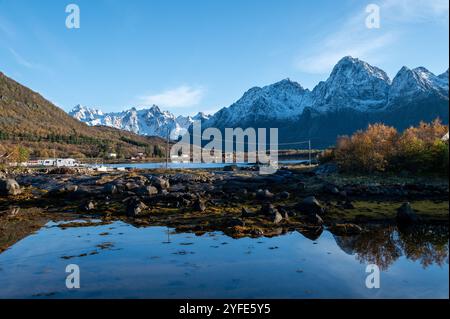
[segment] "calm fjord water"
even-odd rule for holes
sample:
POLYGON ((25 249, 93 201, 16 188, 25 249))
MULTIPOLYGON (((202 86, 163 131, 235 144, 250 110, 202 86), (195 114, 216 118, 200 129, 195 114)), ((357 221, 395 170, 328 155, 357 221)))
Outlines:
POLYGON ((250 238, 234 239, 217 232, 197 236, 191 233, 177 233, 165 227, 137 228, 121 221, 106 225, 62 229, 53 223, 49 223, 39 231, 22 240, 0 255, 0 298, 348 298, 449 298, 448 245, 448 229, 428 228, 415 233, 401 233, 393 226, 378 228, 367 234, 354 237, 337 237, 326 231, 312 240, 296 231, 272 238, 250 238), (371 263, 377 263, 381 269, 381 289, 366 289, 366 266, 371 263), (65 284, 67 274, 65 270, 68 264, 79 264, 81 275, 81 288, 69 290, 65 284))

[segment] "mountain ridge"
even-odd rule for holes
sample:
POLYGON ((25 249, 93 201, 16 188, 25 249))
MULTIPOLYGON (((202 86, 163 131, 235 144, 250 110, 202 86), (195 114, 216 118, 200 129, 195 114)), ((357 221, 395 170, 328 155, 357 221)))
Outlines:
POLYGON ((295 94, 280 100, 286 90, 279 91, 280 82, 261 88, 253 88, 245 93, 241 99, 229 106, 220 110, 204 123, 204 127, 215 127, 223 130, 227 127, 279 128, 279 142, 295 142, 301 139, 314 139, 317 147, 326 147, 334 144, 338 135, 351 134, 360 129, 364 129, 371 123, 382 122, 393 126, 401 130, 422 121, 431 121, 438 117, 445 123, 448 123, 448 70, 438 76, 423 67, 411 69, 404 67, 398 72, 392 81, 384 71, 358 59, 347 56, 341 59, 336 65, 327 80, 319 82, 312 91, 302 88, 300 84, 288 80, 283 82, 302 89, 290 90, 295 94), (284 118, 277 117, 278 112, 289 115, 284 118), (283 102, 287 101, 297 101, 293 104, 283 102), (251 93, 252 99, 245 97, 251 93), (264 92, 271 92, 269 97, 264 92))
POLYGON ((120 112, 103 113, 99 108, 91 108, 80 105, 76 105, 68 114, 74 118, 91 126, 103 125, 129 131, 134 133, 146 136, 157 136, 166 138, 169 131, 171 139, 176 139, 186 131, 192 124, 196 120, 204 120, 209 119, 209 116, 201 112, 192 117, 190 116, 176 116, 168 111, 163 111, 156 105, 146 108, 138 109, 134 107, 120 112))

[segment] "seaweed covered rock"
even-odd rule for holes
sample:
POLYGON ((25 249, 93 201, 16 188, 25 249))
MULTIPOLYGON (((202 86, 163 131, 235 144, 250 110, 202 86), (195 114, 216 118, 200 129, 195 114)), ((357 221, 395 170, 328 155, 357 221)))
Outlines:
POLYGON ((21 189, 19 184, 13 179, 0 179, 0 196, 13 196, 21 194, 21 189))
POLYGON ((135 198, 128 201, 126 212, 126 215, 129 217, 139 217, 143 215, 148 208, 144 203, 135 198))

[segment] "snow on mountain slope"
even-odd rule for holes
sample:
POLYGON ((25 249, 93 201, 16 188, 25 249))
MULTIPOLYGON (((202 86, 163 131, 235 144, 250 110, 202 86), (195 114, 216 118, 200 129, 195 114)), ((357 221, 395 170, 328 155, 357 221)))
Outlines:
POLYGON ((348 107, 363 111, 370 111, 380 109, 385 105, 387 101, 390 83, 390 79, 385 72, 378 68, 374 67, 363 61, 347 56, 340 60, 333 70, 327 81, 319 83, 314 89, 312 93, 314 102, 314 106, 317 111, 324 111, 337 108, 348 107))
POLYGON ((230 107, 221 109, 206 122, 205 126, 228 127, 237 126, 241 123, 256 123, 258 119, 295 121, 303 112, 306 107, 318 114, 327 113, 341 109, 353 109, 360 112, 371 112, 385 111, 396 106, 411 102, 412 98, 428 97, 432 95, 448 101, 448 71, 438 76, 421 67, 411 70, 405 67, 401 69, 392 82, 384 71, 358 59, 348 56, 341 59, 336 65, 327 80, 319 83, 312 91, 303 89, 298 83, 286 80, 261 88, 253 88, 246 92, 243 97, 230 107))
POLYGON ((448 99, 448 71, 438 76, 435 75, 425 68, 423 67, 419 67, 412 70, 404 66, 397 74, 394 79, 390 88, 389 95, 389 107, 397 103, 403 101, 403 102, 434 94, 448 99))
POLYGON ((231 125, 242 120, 252 120, 276 118, 281 120, 291 118, 300 115, 305 107, 311 106, 310 91, 304 88, 299 84, 288 79, 286 79, 274 84, 263 87, 264 88, 256 87, 252 88, 245 93, 242 98, 229 107, 222 109, 211 118, 215 121, 220 121, 226 125, 231 125))
POLYGON ((250 88, 240 99, 230 106, 223 108, 212 116, 200 113, 193 117, 187 116, 175 116, 169 112, 163 112, 156 106, 146 109, 138 110, 134 108, 118 113, 103 113, 97 109, 91 109, 81 106, 75 107, 70 114, 79 120, 92 125, 105 125, 127 130, 144 135, 166 136, 168 130, 172 131, 172 138, 176 138, 191 126, 194 120, 201 120, 205 127, 238 127, 248 124, 256 125, 260 123, 274 121, 285 123, 294 123, 303 113, 305 109, 311 110, 316 114, 329 114, 342 109, 347 109, 365 113, 373 113, 392 110, 423 98, 436 97, 444 102, 448 100, 448 70, 438 77, 422 66, 411 70, 404 66, 391 81, 384 71, 358 59, 348 56, 343 58, 336 64, 327 80, 319 83, 312 91, 305 89, 298 83, 287 79, 267 86, 250 88))
POLYGON ((166 137, 169 130, 172 139, 175 139, 184 133, 195 120, 207 120, 210 116, 200 113, 193 117, 188 116, 186 117, 180 116, 176 117, 171 113, 167 111, 162 111, 155 105, 148 109, 137 110, 135 107, 122 112, 112 113, 104 113, 97 109, 91 109, 78 104, 69 114, 75 118, 92 126, 97 125, 101 125, 108 126, 133 132, 141 135, 166 137))

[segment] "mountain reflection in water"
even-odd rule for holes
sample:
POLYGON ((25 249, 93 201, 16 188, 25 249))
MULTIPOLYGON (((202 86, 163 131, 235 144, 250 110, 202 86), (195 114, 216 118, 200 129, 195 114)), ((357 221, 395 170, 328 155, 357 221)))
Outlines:
POLYGON ((366 231, 356 236, 337 236, 320 228, 296 230, 280 229, 279 236, 233 239, 218 231, 203 233, 180 232, 166 227, 139 227, 119 221, 113 223, 62 229, 56 223, 49 223, 36 233, 22 239, 0 254, 0 298, 224 298, 448 298, 448 226, 430 226, 399 229, 394 226, 365 226, 366 231), (82 289, 68 290, 65 286, 65 267, 69 264, 80 265, 82 289), (377 264, 382 272, 380 289, 367 289, 365 285, 367 264, 377 264))

